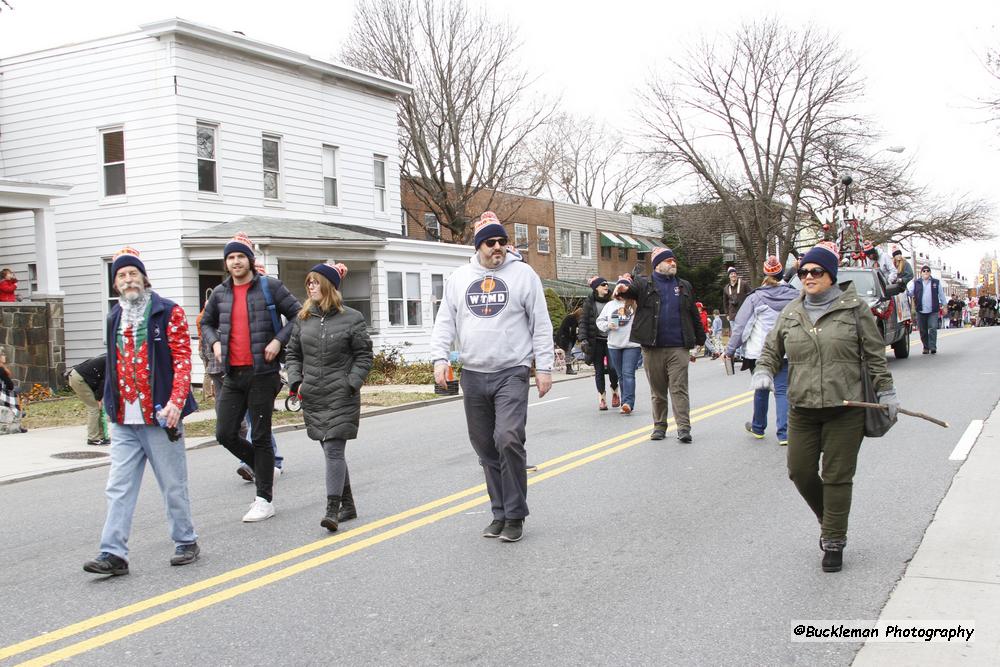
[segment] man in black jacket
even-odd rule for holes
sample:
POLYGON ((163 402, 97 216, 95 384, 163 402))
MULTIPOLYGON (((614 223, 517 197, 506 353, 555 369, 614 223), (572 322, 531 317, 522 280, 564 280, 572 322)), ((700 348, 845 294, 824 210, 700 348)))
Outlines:
POLYGON ((106 360, 106 353, 97 357, 89 359, 73 367, 67 374, 68 383, 74 392, 86 407, 88 416, 87 435, 87 445, 110 445, 110 439, 107 432, 106 421, 102 419, 102 409, 100 401, 103 397, 106 360))
POLYGON ((628 298, 636 299, 637 307, 631 330, 631 340, 642 345, 644 365, 651 390, 654 425, 651 440, 664 440, 667 427, 668 393, 673 405, 673 411, 679 441, 686 443, 692 443, 688 386, 688 364, 695 362, 697 356, 690 352, 696 346, 705 345, 705 335, 696 306, 691 283, 677 277, 677 262, 670 248, 655 248, 651 254, 653 273, 649 280, 638 276, 630 287, 620 291, 628 298))
POLYGON ((596 387, 599 395, 599 410, 607 410, 605 372, 609 377, 612 390, 612 399, 611 406, 616 408, 620 406, 620 399, 618 391, 618 376, 611 364, 604 365, 607 358, 607 333, 600 331, 596 325, 596 319, 607 302, 611 300, 610 289, 607 280, 599 276, 594 276, 587 282, 593 291, 583 304, 583 313, 580 318, 577 335, 585 354, 591 359, 594 367, 596 387))
POLYGON ((281 386, 279 354, 290 338, 294 319, 302 306, 279 280, 258 275, 254 268, 254 255, 250 238, 240 232, 225 246, 223 254, 230 277, 213 291, 206 304, 202 318, 202 335, 225 374, 221 391, 216 400, 217 423, 216 439, 239 459, 253 467, 257 496, 242 521, 255 522, 270 518, 275 512, 272 497, 275 461, 271 441, 271 425, 274 400, 281 386), (248 409, 251 414, 252 445, 240 436, 240 425, 248 409), (283 315, 288 321, 282 327, 279 315, 283 315))

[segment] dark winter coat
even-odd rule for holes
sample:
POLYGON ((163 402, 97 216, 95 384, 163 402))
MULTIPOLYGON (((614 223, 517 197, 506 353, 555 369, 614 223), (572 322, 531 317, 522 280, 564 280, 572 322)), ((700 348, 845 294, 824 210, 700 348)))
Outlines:
MULTIPOLYGON (((301 307, 300 303, 279 280, 255 274, 247 294, 247 307, 250 330, 251 349, 254 362, 254 370, 257 375, 277 373, 280 366, 278 359, 268 363, 264 358, 264 349, 274 338, 286 348, 290 338, 294 320, 301 307), (268 280, 273 301, 279 315, 283 315, 288 321, 276 334, 260 283, 262 279, 268 280)), ((212 351, 215 341, 220 341, 222 346, 222 368, 228 371, 228 347, 230 332, 233 295, 232 277, 230 277, 213 290, 205 306, 201 322, 201 333, 207 350, 212 351)))
POLYGON ((106 367, 106 354, 86 360, 72 368, 80 375, 87 385, 94 393, 95 399, 99 401, 103 399, 106 367))
POLYGON ((564 318, 561 323, 556 334, 555 339, 556 345, 562 349, 566 349, 572 346, 577 339, 577 335, 579 323, 576 317, 571 314, 567 314, 564 318))
POLYGON ((357 437, 360 414, 360 390, 371 368, 373 360, 372 345, 363 314, 346 306, 342 312, 319 313, 318 307, 307 303, 311 314, 306 320, 295 318, 287 351, 286 368, 290 385, 297 388, 301 398, 308 437, 315 440, 352 439, 357 437))
POLYGON ((740 307, 750 293, 751 289, 748 282, 739 277, 735 286, 731 284, 728 279, 723 289, 723 309, 729 321, 732 322, 736 317, 740 307))
POLYGON ((597 298, 596 292, 592 292, 582 305, 583 311, 578 326, 576 339, 582 342, 586 342, 589 346, 589 350, 595 349, 597 339, 607 340, 607 333, 601 331, 596 325, 596 319, 603 309, 604 305, 611 300, 610 291, 606 298, 602 299, 597 298))
MULTIPOLYGON (((632 325, 630 340, 645 347, 655 347, 661 302, 659 293, 652 278, 636 277, 633 283, 624 293, 626 297, 636 300, 637 308, 632 325)), ((677 280, 680 292, 680 317, 684 347, 689 350, 705 343, 706 335, 701 323, 690 282, 678 277, 677 280)))

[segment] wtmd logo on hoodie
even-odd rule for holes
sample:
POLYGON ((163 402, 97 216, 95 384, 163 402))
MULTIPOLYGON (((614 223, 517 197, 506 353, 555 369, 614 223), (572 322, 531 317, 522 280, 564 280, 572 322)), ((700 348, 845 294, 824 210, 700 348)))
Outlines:
POLYGON ((507 305, 509 298, 509 289, 504 281, 492 275, 488 275, 484 278, 475 280, 467 287, 465 295, 466 305, 471 313, 477 317, 484 318, 492 318, 502 312, 507 305))

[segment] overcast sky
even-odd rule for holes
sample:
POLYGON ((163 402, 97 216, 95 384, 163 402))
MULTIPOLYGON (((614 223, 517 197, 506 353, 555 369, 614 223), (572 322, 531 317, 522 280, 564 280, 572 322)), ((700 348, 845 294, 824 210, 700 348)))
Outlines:
MULTIPOLYGON (((559 95, 568 111, 593 115, 625 129, 633 122, 637 91, 653 72, 667 67, 668 58, 678 56, 692 36, 729 32, 742 21, 774 16, 793 26, 811 23, 841 36, 844 45, 857 56, 868 89, 862 103, 886 134, 885 146, 900 145, 916 160, 918 177, 943 193, 976 195, 993 201, 1000 217, 1000 127, 985 125, 987 115, 976 103, 995 84, 983 70, 982 57, 989 46, 1000 48, 1000 1, 952 0, 930 4, 876 1, 811 3, 800 0, 718 0, 684 3, 631 0, 490 0, 491 11, 509 19, 519 30, 525 63, 540 77, 539 85, 549 94, 559 95)), ((15 10, 0 12, 0 57, 134 30, 141 23, 177 16, 325 58, 335 57, 351 24, 353 1, 284 0, 275 3, 256 0, 8 0, 15 10)), ((945 260, 972 276, 984 250, 1000 249, 1000 238, 985 244, 969 244, 944 251, 945 260)))

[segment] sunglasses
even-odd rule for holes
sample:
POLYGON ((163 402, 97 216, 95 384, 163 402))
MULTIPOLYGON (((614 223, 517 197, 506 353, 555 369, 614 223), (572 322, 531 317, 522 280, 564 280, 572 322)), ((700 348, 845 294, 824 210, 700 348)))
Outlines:
POLYGON ((507 240, 506 238, 493 238, 484 240, 483 242, 487 247, 492 248, 497 246, 506 244, 507 240))
POLYGON ((819 278, 827 274, 827 271, 822 268, 817 267, 810 269, 799 269, 797 272, 798 278, 803 279, 807 276, 811 276, 815 278, 819 278))
POLYGON ((929 273, 932 272, 928 269, 923 269, 922 268, 921 273, 929 273))

